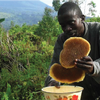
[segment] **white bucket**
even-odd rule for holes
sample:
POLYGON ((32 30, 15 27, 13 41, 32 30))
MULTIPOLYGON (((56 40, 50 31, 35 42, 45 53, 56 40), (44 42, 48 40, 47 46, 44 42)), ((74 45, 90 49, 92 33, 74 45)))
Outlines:
POLYGON ((42 92, 44 93, 45 100, 80 100, 81 99, 81 95, 82 93, 83 87, 76 86, 62 85, 64 86, 60 86, 60 88, 56 88, 55 86, 51 86, 42 88, 42 92))

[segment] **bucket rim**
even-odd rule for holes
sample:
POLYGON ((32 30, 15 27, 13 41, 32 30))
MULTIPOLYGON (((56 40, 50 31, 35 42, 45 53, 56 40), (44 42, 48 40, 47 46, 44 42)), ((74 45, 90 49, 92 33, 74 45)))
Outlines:
POLYGON ((54 86, 50 86, 42 88, 41 91, 44 93, 57 94, 69 94, 73 93, 82 92, 84 88, 80 86, 68 85, 61 85, 61 87, 65 86, 76 87, 82 88, 80 89, 82 90, 78 90, 73 92, 65 92, 59 93, 61 92, 57 93, 59 92, 49 92, 42 89, 53 87, 56 87, 54 86))

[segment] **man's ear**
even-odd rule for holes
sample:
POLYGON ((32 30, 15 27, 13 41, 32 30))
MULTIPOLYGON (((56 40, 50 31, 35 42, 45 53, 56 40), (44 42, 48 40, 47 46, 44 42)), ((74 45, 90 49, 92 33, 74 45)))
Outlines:
POLYGON ((82 21, 85 21, 85 15, 82 15, 81 17, 82 21))

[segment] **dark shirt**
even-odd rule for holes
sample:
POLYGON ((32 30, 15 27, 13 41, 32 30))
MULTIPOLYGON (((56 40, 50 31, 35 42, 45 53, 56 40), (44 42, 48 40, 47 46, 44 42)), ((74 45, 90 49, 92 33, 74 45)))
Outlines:
MULTIPOLYGON (((77 83, 73 83, 73 85, 80 86, 82 86, 84 89, 82 93, 82 97, 81 100, 95 100, 99 95, 100 97, 100 23, 95 22, 94 24, 94 22, 88 23, 84 22, 85 29, 85 33, 83 37, 84 38, 89 42, 91 46, 91 50, 89 56, 93 59, 94 69, 94 73, 91 75, 86 74, 85 79, 82 81, 77 83)), ((59 35, 57 40, 55 44, 53 57, 49 68, 53 65, 52 64, 56 63, 60 63, 59 60, 59 55, 61 51, 63 48, 63 44, 66 40, 67 38, 68 40, 69 36, 66 36, 68 35, 63 33, 59 35)), ((52 78, 49 76, 48 76, 45 82, 45 86, 47 86, 51 80, 52 78)))

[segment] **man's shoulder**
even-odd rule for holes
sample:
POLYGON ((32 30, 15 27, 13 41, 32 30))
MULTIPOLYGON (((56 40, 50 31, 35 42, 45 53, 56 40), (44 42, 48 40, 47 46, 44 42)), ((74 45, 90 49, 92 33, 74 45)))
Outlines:
POLYGON ((58 35, 58 38, 60 38, 64 37, 64 33, 62 33, 58 35))
POLYGON ((58 41, 60 41, 64 43, 65 41, 68 37, 66 34, 62 33, 58 36, 58 41))
POLYGON ((98 22, 86 22, 86 23, 88 27, 88 28, 92 29, 96 28, 94 29, 100 28, 100 23, 98 22))

